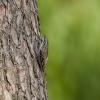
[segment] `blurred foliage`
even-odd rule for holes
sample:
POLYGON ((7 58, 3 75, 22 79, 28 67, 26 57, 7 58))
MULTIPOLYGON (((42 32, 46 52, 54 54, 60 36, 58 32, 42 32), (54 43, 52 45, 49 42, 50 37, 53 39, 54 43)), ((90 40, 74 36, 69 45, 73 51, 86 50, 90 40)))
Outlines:
POLYGON ((49 59, 47 71, 48 88, 48 92, 49 100, 100 100, 100 0, 45 0, 39 0, 38 3, 40 20, 41 24, 41 29, 44 34, 48 37, 49 43, 49 59))

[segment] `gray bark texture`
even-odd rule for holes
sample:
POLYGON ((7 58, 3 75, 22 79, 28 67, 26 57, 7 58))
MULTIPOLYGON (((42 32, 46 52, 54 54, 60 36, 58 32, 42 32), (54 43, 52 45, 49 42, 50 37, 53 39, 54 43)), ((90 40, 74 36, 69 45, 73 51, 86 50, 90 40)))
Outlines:
POLYGON ((37 0, 0 0, 0 100, 47 100, 47 93, 45 75, 45 69, 44 67, 47 61, 47 50, 48 45, 47 43, 47 39, 40 33, 38 16, 37 5, 37 0))

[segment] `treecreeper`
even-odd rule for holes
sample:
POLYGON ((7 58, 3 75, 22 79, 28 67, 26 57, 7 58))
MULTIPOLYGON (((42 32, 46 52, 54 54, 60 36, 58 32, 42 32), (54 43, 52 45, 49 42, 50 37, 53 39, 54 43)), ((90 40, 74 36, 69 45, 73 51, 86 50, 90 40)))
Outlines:
POLYGON ((46 64, 47 66, 48 56, 48 42, 47 38, 42 36, 42 37, 37 39, 34 43, 35 43, 33 46, 36 56, 37 62, 39 66, 40 70, 44 72, 45 68, 46 64))

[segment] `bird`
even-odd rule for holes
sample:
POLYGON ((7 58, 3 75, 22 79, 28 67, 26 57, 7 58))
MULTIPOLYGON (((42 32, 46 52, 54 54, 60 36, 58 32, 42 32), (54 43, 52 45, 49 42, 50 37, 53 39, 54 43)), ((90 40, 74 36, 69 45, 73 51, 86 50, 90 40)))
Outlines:
POLYGON ((35 54, 35 55, 38 65, 40 69, 40 70, 44 72, 46 64, 47 64, 48 58, 48 40, 45 36, 41 36, 43 37, 39 37, 35 42, 34 40, 34 49, 33 47, 35 54))

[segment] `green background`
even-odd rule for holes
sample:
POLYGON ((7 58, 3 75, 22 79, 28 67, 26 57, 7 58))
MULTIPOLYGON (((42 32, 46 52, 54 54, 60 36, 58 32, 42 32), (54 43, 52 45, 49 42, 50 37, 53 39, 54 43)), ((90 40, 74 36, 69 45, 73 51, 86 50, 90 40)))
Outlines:
POLYGON ((38 0, 39 15, 40 19, 41 27, 42 32, 48 37, 49 43, 49 59, 47 69, 48 92, 48 96, 49 100, 100 100, 100 0, 38 0))

